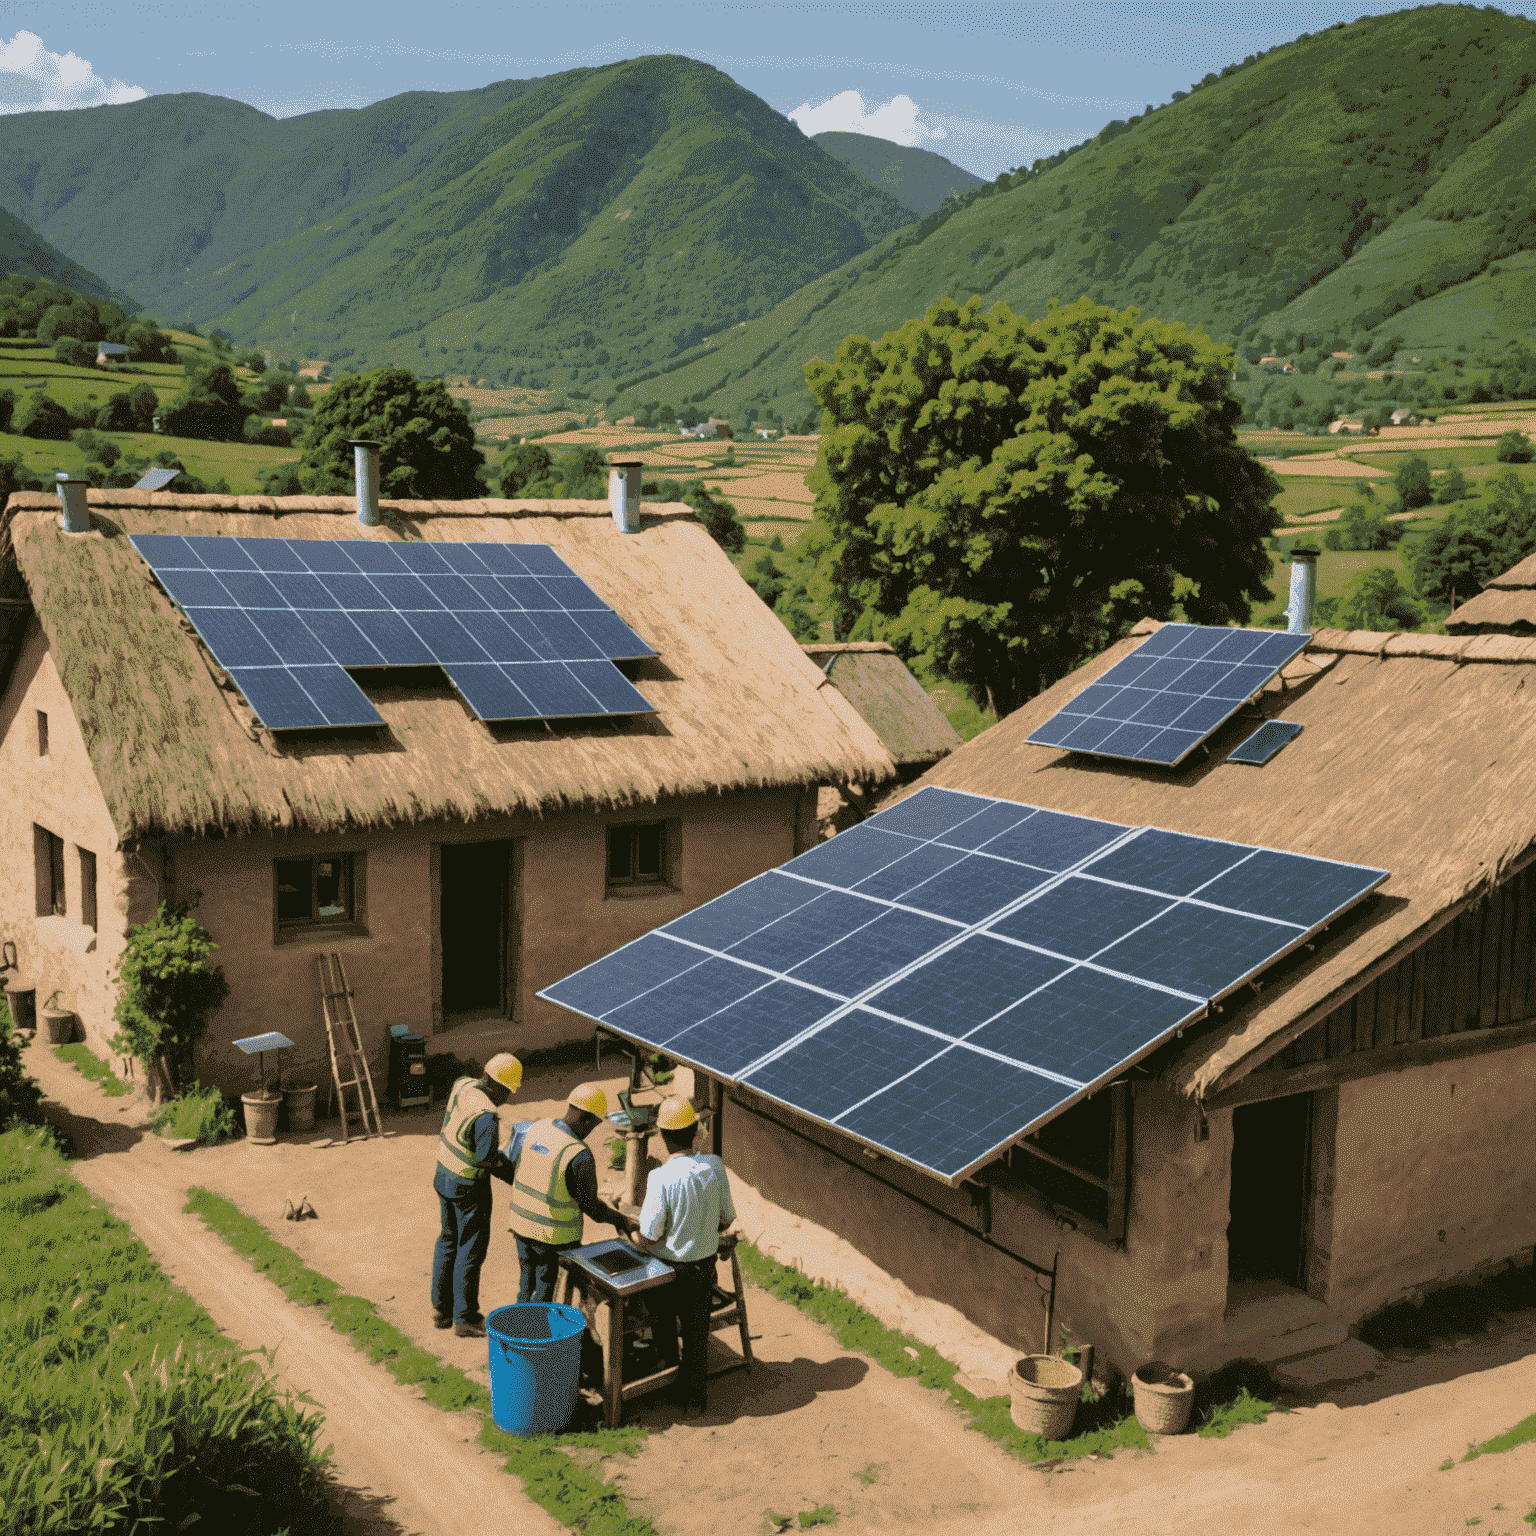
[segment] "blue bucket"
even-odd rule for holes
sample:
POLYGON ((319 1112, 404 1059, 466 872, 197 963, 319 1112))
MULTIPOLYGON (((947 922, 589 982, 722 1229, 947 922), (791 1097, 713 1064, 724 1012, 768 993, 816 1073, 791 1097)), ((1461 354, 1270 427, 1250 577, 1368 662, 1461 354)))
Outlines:
POLYGON ((487 1319, 492 1416, 496 1425, 505 1432, 522 1435, 558 1431, 565 1427, 574 1413, 579 1380, 582 1340, 587 1323, 581 1309, 564 1304, 524 1303, 496 1308, 487 1319))

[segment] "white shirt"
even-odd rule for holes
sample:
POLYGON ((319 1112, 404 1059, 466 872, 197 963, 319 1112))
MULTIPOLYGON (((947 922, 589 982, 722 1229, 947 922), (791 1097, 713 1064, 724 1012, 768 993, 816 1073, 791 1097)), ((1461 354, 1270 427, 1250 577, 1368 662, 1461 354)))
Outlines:
POLYGON ((716 1155, 687 1152, 672 1155, 663 1165, 650 1173, 639 1219, 641 1233, 659 1258, 676 1263, 706 1259, 717 1251, 720 1228, 736 1218, 724 1164, 716 1155))

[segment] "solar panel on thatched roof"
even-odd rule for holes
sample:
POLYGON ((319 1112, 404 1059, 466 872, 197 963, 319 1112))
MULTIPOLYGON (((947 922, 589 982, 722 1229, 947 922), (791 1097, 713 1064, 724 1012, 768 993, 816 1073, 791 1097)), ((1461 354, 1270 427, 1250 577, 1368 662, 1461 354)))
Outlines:
POLYGON ((1293 722, 1272 720, 1266 722, 1228 755, 1227 761, 1253 765, 1264 765, 1301 731, 1301 725, 1293 722))
POLYGON ((1131 654, 1085 689, 1026 738, 1032 743, 1097 755, 1174 766, 1227 719, 1310 642, 1310 634, 1171 624, 1162 626, 1131 654))
POLYGON ((1386 871, 1062 813, 1018 803, 929 787, 868 821, 646 935, 539 993, 642 1045, 762 1094, 955 1185, 1014 1142, 1096 1090, 1374 889, 1386 871))
POLYGON ((650 713, 652 706, 613 663, 656 655, 547 545, 475 543, 400 544, 358 540, 278 539, 133 535, 132 543, 262 720, 272 730, 380 724, 381 717, 345 670, 438 664, 477 716, 488 721, 650 713))

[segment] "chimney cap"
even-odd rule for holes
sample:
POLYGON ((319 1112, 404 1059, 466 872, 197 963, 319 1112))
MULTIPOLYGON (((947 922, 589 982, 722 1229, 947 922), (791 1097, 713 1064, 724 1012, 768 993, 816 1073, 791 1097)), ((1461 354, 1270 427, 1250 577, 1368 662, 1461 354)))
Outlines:
POLYGON ((610 467, 618 468, 635 467, 643 467, 644 461, 641 459, 619 459, 615 458, 608 461, 610 467))
POLYGON ((354 447, 377 448, 381 446, 380 442, 376 440, 366 439, 347 439, 348 445, 354 447))
POLYGON ((66 471, 58 471, 55 477, 57 485, 76 484, 90 484, 85 478, 66 471))
POLYGON ((1291 551, 1290 558, 1292 563, 1314 564, 1318 561, 1319 551, 1314 548, 1296 548, 1291 551))

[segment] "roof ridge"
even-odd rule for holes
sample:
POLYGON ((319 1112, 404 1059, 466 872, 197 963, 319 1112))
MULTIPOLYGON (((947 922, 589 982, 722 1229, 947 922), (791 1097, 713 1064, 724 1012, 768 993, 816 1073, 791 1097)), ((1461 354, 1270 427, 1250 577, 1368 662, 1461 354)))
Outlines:
POLYGON ((1328 653, 1366 655, 1382 658, 1406 657, 1455 661, 1459 663, 1513 663, 1536 662, 1536 638, 1501 634, 1464 635, 1325 629, 1314 634, 1308 650, 1328 653))
MULTIPOLYGON (((87 504, 94 509, 132 508, 141 510, 280 515, 292 513, 356 514, 356 499, 350 495, 272 497, 255 495, 166 493, 130 488, 90 488, 87 504)), ((611 508, 606 500, 567 498, 534 499, 488 497, 459 500, 412 500, 380 498, 380 510, 409 518, 529 515, 544 517, 611 517, 611 508)), ((57 496, 46 492, 24 491, 11 494, 6 511, 50 511, 59 508, 57 496)), ((642 502, 646 517, 697 518, 695 509, 683 502, 642 502)))

